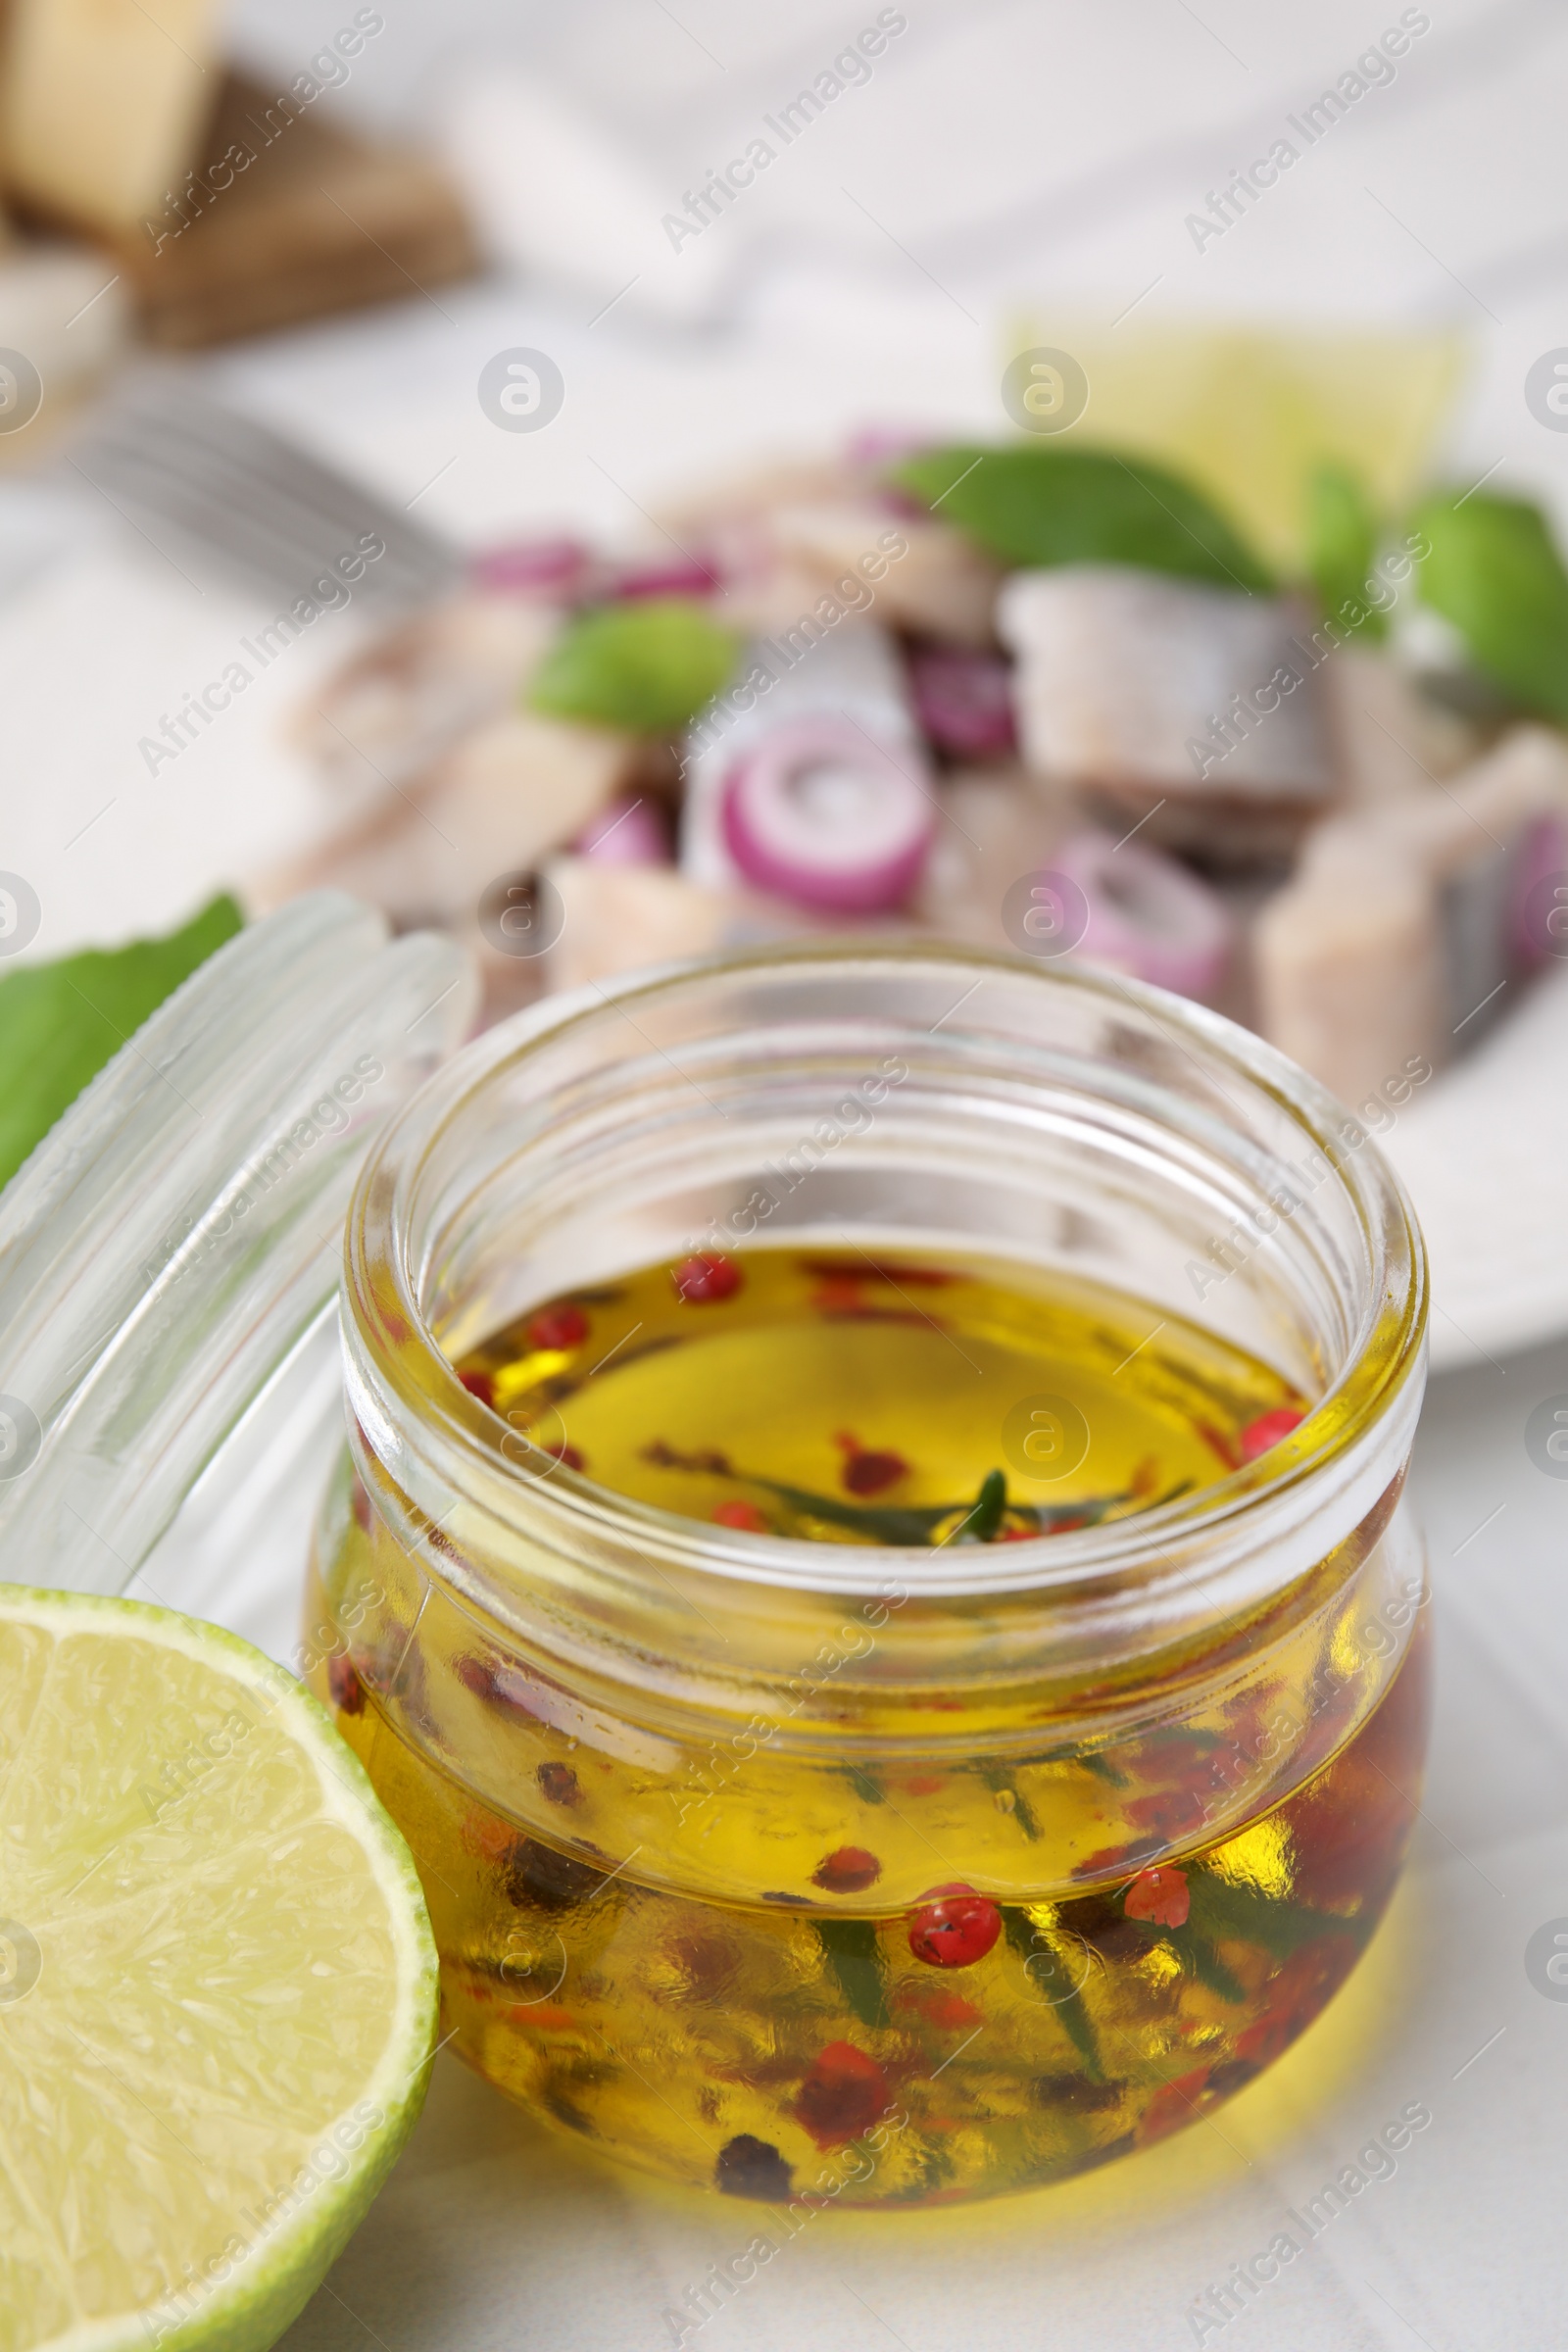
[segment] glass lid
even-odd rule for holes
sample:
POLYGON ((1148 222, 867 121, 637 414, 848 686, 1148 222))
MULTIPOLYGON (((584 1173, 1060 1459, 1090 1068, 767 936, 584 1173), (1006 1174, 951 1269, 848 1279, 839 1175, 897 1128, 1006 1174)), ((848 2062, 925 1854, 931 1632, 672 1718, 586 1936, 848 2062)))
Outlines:
POLYGON ((335 1313, 344 1216, 356 1176, 374 1134, 469 1031, 477 992, 466 951, 433 933, 389 940, 383 919, 339 893, 318 893, 248 928, 205 963, 125 1043, 0 1194, 0 1580, 101 1593, 122 1592, 220 1451, 335 1313))

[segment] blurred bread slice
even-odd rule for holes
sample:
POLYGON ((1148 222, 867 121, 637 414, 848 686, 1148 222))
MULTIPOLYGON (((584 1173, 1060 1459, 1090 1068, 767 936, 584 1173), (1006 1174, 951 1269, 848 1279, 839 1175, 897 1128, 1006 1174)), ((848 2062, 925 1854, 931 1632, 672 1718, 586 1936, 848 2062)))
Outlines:
POLYGON ((113 249, 140 304, 146 335, 155 344, 180 349, 208 345, 383 301, 401 301, 474 272, 479 259, 462 205, 440 168, 415 149, 348 132, 329 118, 330 92, 302 107, 277 88, 229 73, 214 90, 216 109, 192 158, 155 190, 142 215, 121 227, 113 249))

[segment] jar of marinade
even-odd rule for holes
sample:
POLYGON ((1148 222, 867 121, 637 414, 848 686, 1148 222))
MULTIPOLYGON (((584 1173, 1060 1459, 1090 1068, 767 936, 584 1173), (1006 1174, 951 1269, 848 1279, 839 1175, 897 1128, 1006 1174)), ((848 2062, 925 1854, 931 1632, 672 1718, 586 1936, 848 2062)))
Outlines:
POLYGON ((986 2196, 1065 2178, 1209 2115, 1310 2027, 1358 1959, 1390 1898, 1414 1815, 1429 1703, 1423 1555, 1402 1487, 1424 1379, 1425 1259, 1408 1202, 1363 1129, 1279 1054, 1212 1014, 1119 979, 939 945, 773 947, 544 1004, 474 1042, 411 1096, 368 1152, 348 1215, 342 1312, 350 1439, 317 1525, 301 1659, 410 1841, 433 1914, 452 2047, 548 2124, 635 2166, 749 2198, 880 2206, 986 2196))

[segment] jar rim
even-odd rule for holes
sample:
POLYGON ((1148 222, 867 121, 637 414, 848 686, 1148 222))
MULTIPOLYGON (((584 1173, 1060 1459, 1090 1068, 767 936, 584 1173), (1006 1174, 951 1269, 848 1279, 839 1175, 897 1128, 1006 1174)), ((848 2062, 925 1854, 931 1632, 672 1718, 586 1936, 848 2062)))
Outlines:
POLYGON ((1066 1601, 1084 1589, 1187 1576, 1194 1546, 1253 1554, 1298 1514, 1302 1490, 1334 1486, 1344 1505, 1359 1493, 1369 1509, 1402 1469, 1422 1392, 1430 1288, 1424 1245, 1409 1198, 1373 1139, 1319 1083, 1265 1042, 1214 1011, 1120 975, 941 940, 836 938, 769 944, 683 960, 546 1000, 485 1034, 426 1082, 380 1138, 361 1176, 345 1241, 344 1321, 351 1402, 362 1425, 436 1421, 450 1469, 483 1477, 491 1503, 558 1550, 582 1543, 704 1571, 726 1583, 854 1594, 895 1574, 914 1596, 1027 1594, 1066 1601), (1289 1440, 1194 1493, 1119 1521, 980 1548, 944 1562, 940 1549, 823 1543, 711 1526, 606 1489, 511 1432, 495 1436, 497 1417, 465 1388, 429 1324, 411 1209, 417 1176, 438 1140, 498 1082, 614 1014, 648 1039, 637 1015, 706 984, 827 973, 909 975, 919 967, 970 978, 954 1013, 993 976, 1061 990, 1147 1017, 1217 1083, 1243 1083, 1282 1111, 1308 1152, 1324 1156, 1363 1237, 1371 1278, 1344 1361, 1289 1440))

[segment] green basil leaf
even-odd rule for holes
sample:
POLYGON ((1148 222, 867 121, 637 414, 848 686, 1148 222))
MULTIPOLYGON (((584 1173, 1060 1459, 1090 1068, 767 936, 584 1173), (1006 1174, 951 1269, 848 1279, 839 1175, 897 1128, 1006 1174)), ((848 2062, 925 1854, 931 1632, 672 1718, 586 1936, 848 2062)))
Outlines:
POLYGON ((879 1947, 876 1922, 853 1917, 821 1917, 813 1923, 824 1959, 846 2000, 860 2023, 874 2032, 892 2024, 887 2005, 885 1971, 879 1947))
POLYGON ((53 962, 24 965, 0 977, 0 1185, 8 1181, 86 1085, 174 989, 242 926, 241 911, 230 897, 218 897, 182 929, 165 938, 133 943, 116 951, 86 951, 53 962))
MULTIPOLYGON (((1093 2024, 1080 1987, 1050 2006, 1053 2015, 1062 2027, 1081 2057, 1089 2080, 1098 2084, 1107 2082, 1107 2074, 1100 2054, 1093 2024)), ((1035 1924, 1023 1908, 1001 1906, 1005 1940, 1023 1963, 1027 1973, 1031 1962, 1051 1947, 1036 1932, 1035 1924)), ((1033 1986, 1038 1999, 1037 1983, 1033 1986)))
POLYGON ((983 1478, 975 1500, 954 1538, 957 1544, 988 1544, 996 1540, 1003 1526, 1007 1504, 1006 1475, 1000 1469, 993 1469, 983 1478))
POLYGON ((1072 564, 1120 564, 1232 587, 1265 591, 1273 584, 1260 561, 1201 494, 1160 466, 1102 451, 1042 446, 1014 448, 949 447, 923 452, 895 468, 894 479, 992 554, 1010 565, 1037 568, 1072 564))
POLYGON ((1452 624, 1464 640, 1477 670, 1526 710, 1568 721, 1568 575, 1541 509, 1529 502, 1473 491, 1433 497, 1416 513, 1413 529, 1425 535, 1431 551, 1417 570, 1421 600, 1452 624))
POLYGON ((1326 615, 1355 629, 1365 642, 1381 642, 1387 631, 1387 614, 1367 602, 1366 587, 1376 555, 1379 532, 1378 519, 1358 478, 1343 468, 1328 466, 1317 468, 1308 485, 1306 526, 1306 567, 1326 615))
POLYGON ((1206 1870, 1195 1868, 1190 1878, 1191 1909, 1189 1926, 1212 1946, 1223 1940, 1254 1943, 1282 1961, 1303 1946, 1327 1936, 1362 1934, 1352 1922, 1314 1910, 1304 1904, 1272 1897, 1244 1883, 1227 1881, 1206 1870))
POLYGON ((694 600, 674 597, 630 601, 588 611, 568 623, 533 677, 527 699, 532 708, 549 715, 595 722, 639 733, 663 733, 684 725, 721 688, 733 671, 741 646, 738 636, 714 622, 702 605, 694 600))

